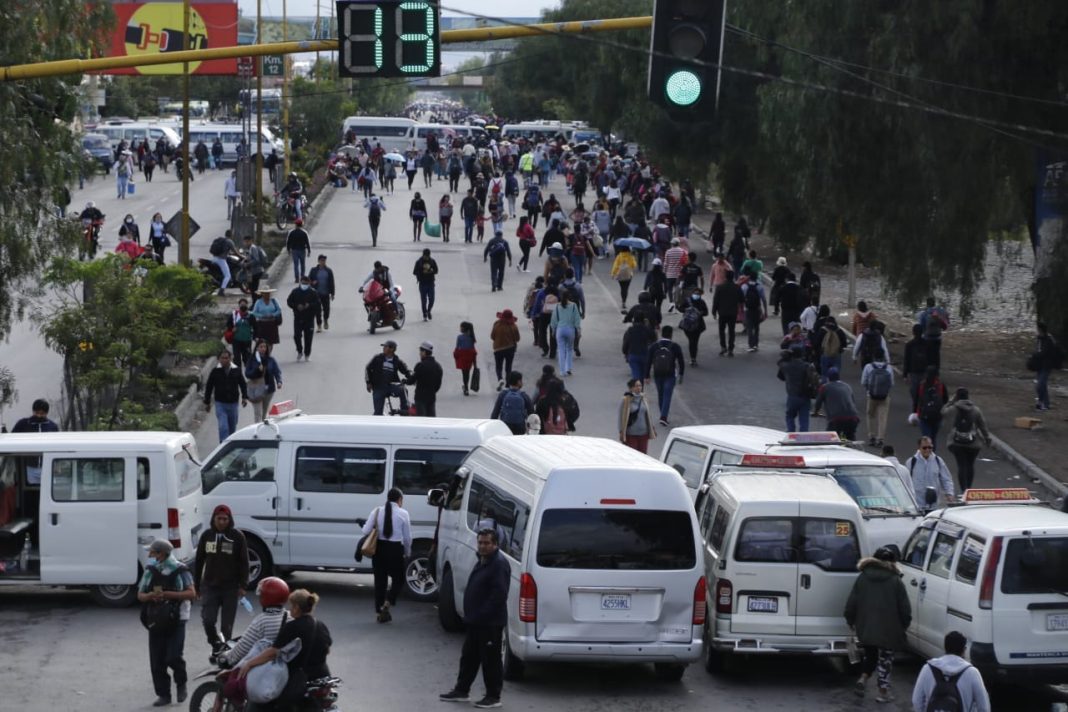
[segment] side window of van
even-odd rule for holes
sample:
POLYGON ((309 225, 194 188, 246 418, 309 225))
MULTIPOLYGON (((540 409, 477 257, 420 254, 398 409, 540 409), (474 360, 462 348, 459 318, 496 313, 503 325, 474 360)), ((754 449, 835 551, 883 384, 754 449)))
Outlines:
POLYGON ((441 484, 449 482, 456 469, 468 453, 461 451, 411 449, 398 449, 394 455, 392 484, 406 493, 422 495, 441 484))
POLYGON ((965 539, 960 552, 956 569, 956 580, 974 586, 985 549, 985 541, 969 534, 965 539))
POLYGON ((151 487, 150 466, 148 458, 139 457, 136 464, 137 484, 137 496, 140 501, 149 498, 151 491, 151 487))
POLYGON ((716 504, 714 499, 711 495, 705 496, 700 518, 700 525, 703 539, 708 540, 713 521, 713 514, 716 504))
POLYGON ((914 532, 907 543, 902 558, 902 563, 913 567, 922 568, 925 561, 932 530, 927 528, 921 528, 914 532))
POLYGON ((745 520, 742 524, 735 549, 735 560, 746 562, 797 562, 797 553, 794 545, 793 520, 788 518, 776 519, 762 519, 754 518, 745 520))
POLYGON ((235 481, 274 481, 277 456, 277 442, 256 441, 252 442, 231 442, 211 460, 204 465, 202 474, 204 494, 209 493, 222 482, 235 481))
POLYGON ((310 492, 328 492, 370 494, 383 492, 385 483, 386 450, 378 448, 364 448, 319 446, 313 447, 301 447, 297 449, 294 486, 297 491, 310 492))
POLYGON ((719 552, 722 548, 723 543, 729 523, 730 513, 721 505, 716 512, 708 539, 709 544, 714 551, 719 552))
POLYGON ((721 450, 714 450, 712 457, 712 465, 713 467, 738 464, 741 462, 742 456, 737 454, 721 450))
POLYGON ((529 518, 529 508, 510 495, 480 480, 471 483, 471 493, 467 513, 468 527, 473 533, 485 528, 496 530, 499 548, 517 559, 521 558, 523 541, 529 518))
POLYGON ((957 541, 956 537, 940 531, 936 536, 927 570, 929 574, 948 579, 952 564, 953 557, 957 541))
POLYGON ((690 488, 700 488, 703 472, 703 465, 708 452, 707 447, 683 440, 675 440, 671 445, 664 462, 678 471, 690 488))
POLYGON ((827 571, 854 572, 859 558, 859 547, 856 528, 851 521, 825 519, 803 519, 802 524, 802 562, 813 564, 827 571))
POLYGON ((120 458, 71 458, 54 460, 52 474, 52 500, 58 502, 116 502, 123 501, 124 489, 124 460, 120 458))

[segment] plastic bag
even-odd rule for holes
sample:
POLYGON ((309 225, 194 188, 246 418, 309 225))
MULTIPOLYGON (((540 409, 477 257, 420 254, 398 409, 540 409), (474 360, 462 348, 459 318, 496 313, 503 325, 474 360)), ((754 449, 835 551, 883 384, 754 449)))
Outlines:
MULTIPOLYGON (((274 660, 256 667, 249 671, 247 678, 246 688, 249 701, 259 704, 263 704, 276 700, 282 693, 289 679, 288 662, 294 658, 300 651, 302 643, 300 638, 296 638, 281 649, 274 660)), ((260 643, 266 643, 265 647, 261 648, 260 653, 272 644, 264 638, 253 647, 253 652, 260 643)))

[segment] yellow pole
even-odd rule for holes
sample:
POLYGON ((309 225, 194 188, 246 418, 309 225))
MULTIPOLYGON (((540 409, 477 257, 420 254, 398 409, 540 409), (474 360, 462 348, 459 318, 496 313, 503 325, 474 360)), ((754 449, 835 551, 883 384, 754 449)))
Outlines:
MULTIPOLYGON (((257 150, 255 174, 255 201, 254 212, 256 216, 256 244, 262 244, 263 231, 262 208, 263 191, 262 186, 263 159, 262 152, 262 84, 263 64, 261 60, 257 74, 257 101, 256 105, 257 119, 257 150)), ((262 0, 257 0, 257 45, 262 44, 262 0)))
MULTIPOLYGON (((322 51, 335 53, 338 49, 338 40, 315 40, 214 48, 132 56, 107 57, 92 59, 73 59, 0 67, 0 81, 13 81, 55 76, 105 71, 114 69, 251 56, 278 55, 322 51)), ((582 34, 650 28, 652 17, 638 17, 527 25, 506 26, 445 31, 441 33, 442 44, 549 35, 582 34)))
MULTIPOLYGON (((190 111, 189 105, 190 99, 190 89, 189 62, 183 62, 183 130, 182 153, 183 166, 181 234, 179 245, 179 264, 188 266, 190 262, 190 223, 189 219, 190 185, 192 167, 189 158, 189 149, 190 129, 189 125, 190 111)), ((184 0, 183 7, 183 48, 189 48, 191 11, 190 0, 184 0)))
MULTIPOLYGON (((283 61, 283 77, 281 113, 284 155, 284 172, 288 176, 290 169, 289 119, 289 77, 290 67, 289 56, 284 56, 283 61)), ((283 0, 283 41, 288 42, 287 0, 283 0)))

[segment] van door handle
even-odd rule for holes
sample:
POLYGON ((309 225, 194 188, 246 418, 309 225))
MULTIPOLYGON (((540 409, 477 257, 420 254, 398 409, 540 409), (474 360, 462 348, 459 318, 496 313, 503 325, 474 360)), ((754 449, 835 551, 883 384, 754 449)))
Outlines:
POLYGON ((296 498, 296 509, 301 511, 302 507, 303 499, 301 498, 296 498))
POLYGON ((926 589, 926 580, 925 580, 920 583, 919 587, 921 591, 925 591, 926 589))
POLYGON ((271 500, 271 508, 277 511, 278 507, 278 497, 273 497, 271 500))
POLYGON ((800 583, 801 587, 805 589, 809 589, 811 585, 811 578, 809 574, 802 574, 800 578, 800 583))
POLYGON ((910 585, 914 587, 915 587, 919 584, 917 584, 917 580, 914 578, 913 577, 910 581, 910 585))
POLYGON ((58 513, 51 513, 50 517, 51 519, 51 523, 53 526, 58 525, 59 518, 58 513))

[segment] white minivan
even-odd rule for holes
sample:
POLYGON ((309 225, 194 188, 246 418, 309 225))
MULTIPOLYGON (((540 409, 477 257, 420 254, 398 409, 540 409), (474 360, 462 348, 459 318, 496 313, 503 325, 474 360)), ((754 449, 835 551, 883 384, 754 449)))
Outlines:
POLYGON ((94 600, 106 606, 132 605, 148 545, 155 539, 169 539, 179 560, 193 560, 197 539, 204 524, 200 476, 195 441, 189 433, 159 432, 65 432, 0 435, 0 586, 36 584, 89 587, 94 600))
POLYGON ((871 453, 844 445, 835 432, 790 433, 756 426, 717 424, 674 428, 662 448, 660 458, 678 471, 695 497, 701 485, 711 474, 740 463, 745 455, 767 456, 765 465, 802 471, 829 471, 839 485, 857 504, 863 513, 872 552, 882 545, 895 544, 900 550, 923 515, 915 500, 912 486, 890 462, 871 453))
POLYGON ((768 471, 731 471, 713 475, 701 489, 696 504, 701 530, 705 569, 708 583, 709 615, 704 631, 704 660, 708 672, 724 670, 735 655, 802 654, 845 657, 850 631, 842 613, 857 575, 856 565, 861 557, 870 555, 859 507, 826 475, 768 471))
POLYGON ((389 488, 398 487, 406 494, 404 505, 412 518, 413 554, 405 574, 409 594, 418 600, 432 600, 438 589, 429 561, 438 511, 425 503, 425 492, 450 480, 457 466, 476 446, 511 431, 499 420, 331 415, 304 415, 298 411, 238 430, 212 452, 203 466, 204 505, 208 512, 223 503, 231 508, 236 524, 248 541, 251 583, 276 571, 332 571, 369 573, 371 560, 353 561, 361 526, 374 508, 384 504, 389 488))
POLYGON ((519 678, 526 662, 544 661, 653 663, 659 678, 678 681, 689 663, 700 658, 706 595, 695 513, 684 485, 670 468, 613 440, 571 436, 531 435, 491 440, 471 452, 446 490, 431 491, 428 503, 442 505, 436 562, 440 582, 439 621, 447 631, 461 628, 465 586, 477 560, 476 532, 486 526, 497 530, 500 550, 510 563, 512 580, 508 597, 508 623, 504 638, 505 677, 519 678))
POLYGON ((164 138, 170 147, 175 148, 182 142, 179 133, 171 126, 162 122, 152 122, 117 120, 98 124, 92 129, 93 133, 107 136, 113 150, 124 140, 128 148, 135 140, 139 142, 147 139, 151 148, 154 148, 158 139, 164 138))

